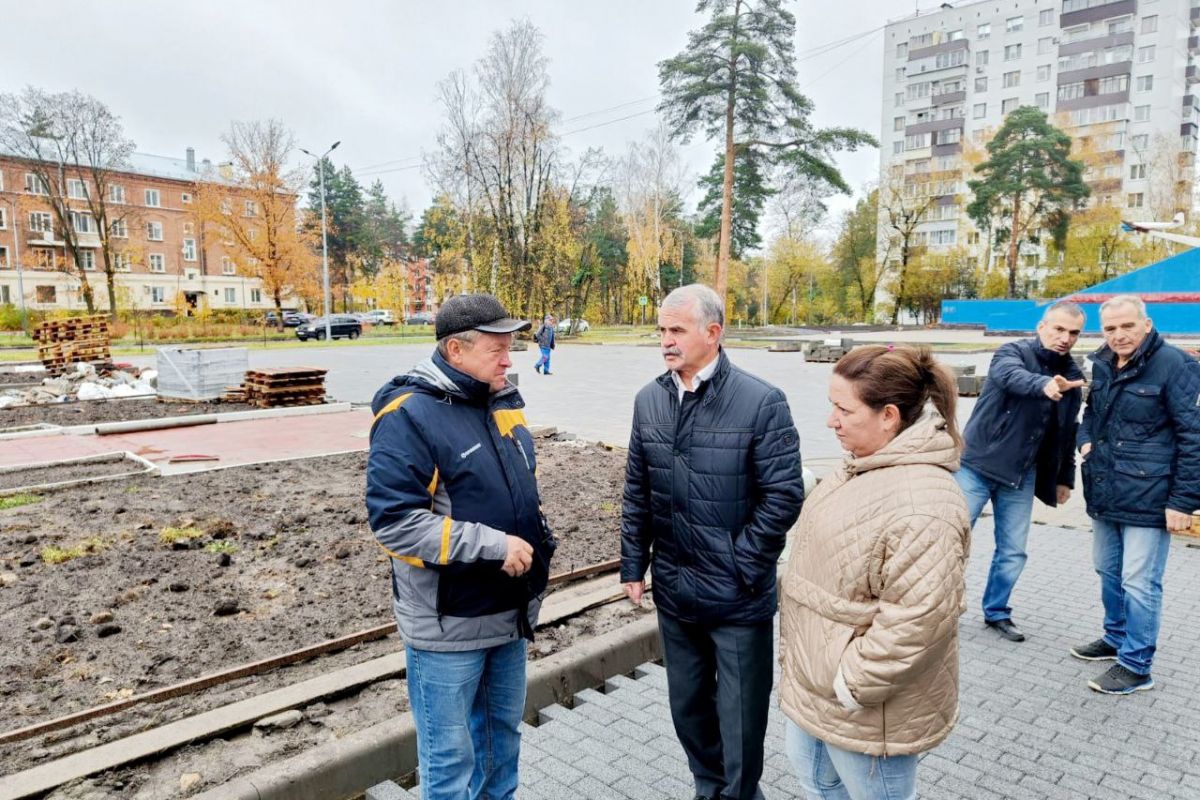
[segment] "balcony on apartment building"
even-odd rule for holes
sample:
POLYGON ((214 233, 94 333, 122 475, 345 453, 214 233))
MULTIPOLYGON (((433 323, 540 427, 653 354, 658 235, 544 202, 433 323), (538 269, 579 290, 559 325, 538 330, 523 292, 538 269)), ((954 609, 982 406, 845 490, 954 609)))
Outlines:
POLYGON ((1089 23, 1123 15, 1137 13, 1137 0, 1064 0, 1063 6, 1063 12, 1060 16, 1060 27, 1068 28, 1085 23, 1089 23))
POLYGON ((1200 68, 1196 65, 1188 65, 1185 71, 1185 81, 1189 86, 1200 82, 1200 68))
POLYGON ((1190 9, 1190 14, 1189 18, 1192 27, 1200 27, 1200 7, 1194 7, 1190 9))
MULTIPOLYGON (((1193 35, 1188 38, 1188 49, 1189 55, 1193 56, 1200 55, 1200 35, 1193 35)), ((1191 9, 1194 11, 1198 11, 1199 9, 1191 9)))

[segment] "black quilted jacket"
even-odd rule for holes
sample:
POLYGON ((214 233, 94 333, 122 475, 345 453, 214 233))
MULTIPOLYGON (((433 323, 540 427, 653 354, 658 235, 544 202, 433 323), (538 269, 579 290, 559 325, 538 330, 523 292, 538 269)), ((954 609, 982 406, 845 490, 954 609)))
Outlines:
POLYGON ((712 624, 747 624, 771 619, 776 609, 776 564, 789 530, 800 513, 804 497, 799 441, 785 396, 779 389, 733 366, 722 349, 716 371, 680 404, 677 387, 669 372, 644 387, 636 397, 623 503, 621 581, 640 581, 652 564, 653 594, 659 610, 682 621, 712 624))

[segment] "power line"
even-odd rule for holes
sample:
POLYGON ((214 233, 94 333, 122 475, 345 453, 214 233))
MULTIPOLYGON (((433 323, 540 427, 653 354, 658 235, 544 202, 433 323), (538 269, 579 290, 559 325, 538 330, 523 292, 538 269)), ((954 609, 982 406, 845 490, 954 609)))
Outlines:
MULTIPOLYGON (((804 85, 801 90, 806 90, 817 83, 860 52, 873 42, 875 36, 864 41, 863 45, 849 53, 847 56, 834 64, 828 69, 804 85)), ((871 33, 876 33, 882 30, 882 26, 881 28, 871 33)))

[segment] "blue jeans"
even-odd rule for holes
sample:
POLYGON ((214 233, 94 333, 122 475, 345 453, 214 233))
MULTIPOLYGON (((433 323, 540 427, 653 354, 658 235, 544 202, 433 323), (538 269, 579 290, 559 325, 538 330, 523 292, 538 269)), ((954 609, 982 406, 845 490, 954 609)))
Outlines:
POLYGON ((785 750, 808 800, 915 800, 918 756, 914 755, 879 757, 848 751, 828 744, 810 735, 788 719, 785 734, 785 750))
POLYGON ((1036 479, 1034 466, 1025 474, 1017 488, 986 477, 964 465, 954 474, 965 498, 973 527, 985 504, 990 500, 993 505, 995 548, 983 596, 983 613, 985 621, 992 622, 1011 618, 1010 596, 1027 560, 1026 545, 1030 526, 1036 479))
POLYGON ((1164 528, 1140 527, 1093 519, 1093 562, 1101 581, 1101 593, 1104 610, 1104 640, 1118 650, 1118 662, 1131 671, 1143 676, 1150 673, 1161 620, 1162 582, 1170 546, 1170 536, 1164 528))
POLYGON ((406 647, 410 702, 417 730, 420 792, 423 800, 511 800, 518 786, 519 726, 523 716, 526 690, 526 640, 522 639, 487 649, 452 652, 422 650, 406 647))
POLYGON ((535 363, 535 370, 539 367, 545 366, 544 367, 545 372, 549 373, 550 371, 551 349, 547 347, 540 347, 541 358, 535 363))

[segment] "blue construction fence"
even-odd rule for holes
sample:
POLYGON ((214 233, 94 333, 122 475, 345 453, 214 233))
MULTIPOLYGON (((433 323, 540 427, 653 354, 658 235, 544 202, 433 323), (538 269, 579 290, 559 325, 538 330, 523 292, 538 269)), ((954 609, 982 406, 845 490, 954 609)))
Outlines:
MULTIPOLYGON (((942 300, 941 322, 945 324, 968 325, 981 325, 990 331, 1032 332, 1046 309, 1054 300, 942 300)), ((1147 312, 1160 332, 1171 334, 1200 334, 1200 302, 1181 302, 1157 303, 1152 301, 1147 301, 1147 312)), ((1099 302, 1088 303, 1078 296, 1073 296, 1087 315, 1084 331, 1098 333, 1100 329, 1099 320, 1099 302)))

